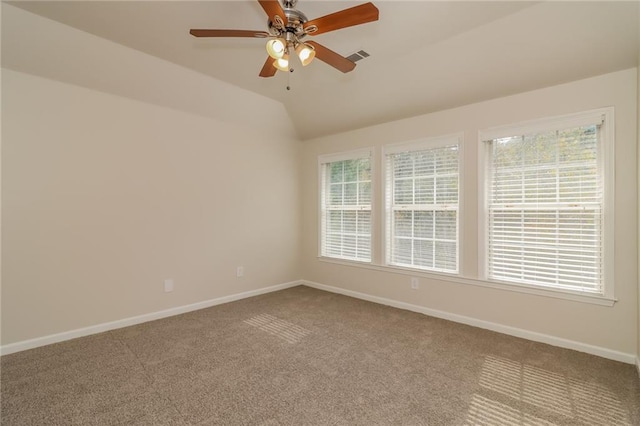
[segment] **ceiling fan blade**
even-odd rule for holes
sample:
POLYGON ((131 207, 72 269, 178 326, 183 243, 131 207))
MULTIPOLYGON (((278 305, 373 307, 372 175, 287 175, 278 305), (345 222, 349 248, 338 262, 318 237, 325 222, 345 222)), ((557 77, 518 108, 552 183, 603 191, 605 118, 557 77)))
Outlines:
POLYGON ((276 74, 277 70, 273 65, 274 59, 270 57, 267 57, 267 59, 262 68, 259 75, 261 77, 272 77, 276 74))
POLYGON ((270 34, 264 31, 240 30, 234 30, 212 29, 191 29, 190 34, 196 37, 238 37, 261 38, 266 38, 270 34))
POLYGON ((379 10, 370 2, 350 8, 308 21, 303 26, 309 35, 316 35, 348 27, 379 20, 379 10), (313 27, 318 29, 314 31, 313 27))
POLYGON ((312 45, 315 50, 315 57, 344 73, 350 72, 356 67, 355 63, 348 59, 331 50, 320 44, 313 41, 307 41, 306 44, 312 45))
POLYGON ((285 13, 278 0, 258 0, 258 1, 268 16, 271 22, 276 22, 275 16, 279 16, 282 20, 284 25, 286 26, 288 22, 285 13))

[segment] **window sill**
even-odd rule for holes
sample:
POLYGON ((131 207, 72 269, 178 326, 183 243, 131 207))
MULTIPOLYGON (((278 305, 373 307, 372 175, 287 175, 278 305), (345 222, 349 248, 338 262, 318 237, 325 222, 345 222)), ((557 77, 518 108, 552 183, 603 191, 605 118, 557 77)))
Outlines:
POLYGON ((466 278, 456 274, 451 274, 435 272, 392 266, 338 259, 319 256, 318 261, 344 266, 360 268, 415 277, 420 277, 428 279, 489 288, 514 292, 529 294, 557 299, 561 299, 610 307, 614 305, 617 300, 613 298, 593 294, 560 290, 553 290, 521 284, 466 278))

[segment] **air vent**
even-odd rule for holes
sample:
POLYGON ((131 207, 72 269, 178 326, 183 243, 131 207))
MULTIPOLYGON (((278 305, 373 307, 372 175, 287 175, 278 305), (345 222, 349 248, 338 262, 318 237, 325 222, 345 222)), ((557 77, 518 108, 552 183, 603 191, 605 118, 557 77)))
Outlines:
POLYGON ((369 57, 371 55, 366 52, 362 50, 359 51, 349 56, 347 56, 347 59, 351 60, 352 62, 356 62, 362 59, 369 57))

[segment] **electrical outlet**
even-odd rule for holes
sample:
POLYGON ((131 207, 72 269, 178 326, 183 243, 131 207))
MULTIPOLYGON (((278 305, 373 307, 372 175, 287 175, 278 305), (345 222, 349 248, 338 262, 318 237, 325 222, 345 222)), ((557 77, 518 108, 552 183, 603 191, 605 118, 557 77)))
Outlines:
POLYGON ((237 269, 236 274, 238 278, 243 277, 244 275, 244 267, 242 266, 238 266, 237 269))
POLYGON ((172 292, 174 288, 174 283, 172 279, 165 279, 164 282, 164 291, 167 292, 172 292))
POLYGON ((419 289, 419 279, 415 277, 412 277, 411 280, 411 288, 415 290, 419 289))

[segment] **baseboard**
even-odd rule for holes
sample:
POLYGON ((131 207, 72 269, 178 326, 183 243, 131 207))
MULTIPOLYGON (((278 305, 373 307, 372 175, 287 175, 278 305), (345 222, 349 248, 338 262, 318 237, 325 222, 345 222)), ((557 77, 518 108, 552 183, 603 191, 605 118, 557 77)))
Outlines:
POLYGON ((27 340, 0 346, 0 354, 5 355, 51 344, 108 331, 177 315, 214 306, 251 297, 285 289, 303 284, 301 280, 290 282, 221 297, 200 302, 141 315, 64 332, 27 340))
POLYGON ((5 355, 47 345, 142 323, 177 315, 255 296, 302 285, 394 307, 485 329, 530 340, 587 353, 605 358, 630 364, 635 364, 640 377, 640 358, 634 355, 560 338, 553 336, 446 312, 385 298, 318 283, 306 280, 299 280, 226 296, 196 303, 177 307, 96 325, 0 346, 0 354, 5 355))
POLYGON ((372 302, 390 306, 460 323, 494 331, 509 335, 568 349, 574 350, 629 364, 636 364, 640 373, 640 362, 635 354, 630 354, 569 340, 549 335, 477 319, 465 316, 437 310, 394 300, 331 286, 302 279, 301 284, 318 289, 340 294, 372 302))

